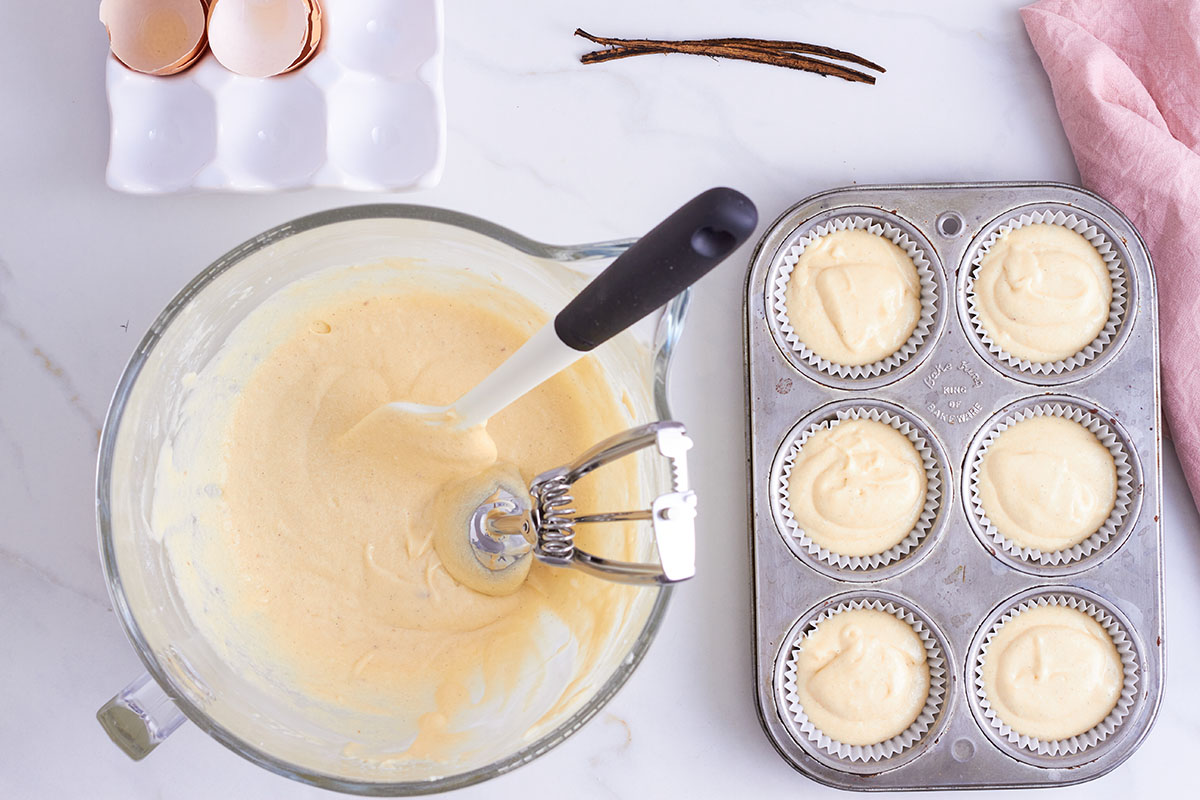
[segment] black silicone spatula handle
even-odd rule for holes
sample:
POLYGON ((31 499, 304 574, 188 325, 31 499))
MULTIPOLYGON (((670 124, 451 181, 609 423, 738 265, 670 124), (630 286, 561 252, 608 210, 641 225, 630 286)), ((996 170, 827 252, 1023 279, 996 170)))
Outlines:
POLYGON ((757 225, 757 210, 748 197, 730 188, 713 188, 695 197, 640 239, 583 289, 555 318, 555 330, 563 343, 578 351, 589 351, 648 315, 705 275, 748 239, 757 225))

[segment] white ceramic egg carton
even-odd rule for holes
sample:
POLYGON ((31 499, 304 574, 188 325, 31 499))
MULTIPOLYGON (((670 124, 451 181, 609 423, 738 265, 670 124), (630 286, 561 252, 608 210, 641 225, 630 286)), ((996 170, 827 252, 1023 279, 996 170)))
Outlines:
POLYGON ((391 191, 434 186, 440 178, 445 152, 445 113, 442 80, 442 0, 323 0, 325 29, 320 50, 310 63, 293 73, 266 79, 248 78, 226 71, 209 52, 190 70, 169 78, 137 74, 109 56, 105 81, 112 119, 107 181, 112 188, 133 193, 160 193, 189 190, 271 191, 307 187, 333 187, 366 191, 391 191))

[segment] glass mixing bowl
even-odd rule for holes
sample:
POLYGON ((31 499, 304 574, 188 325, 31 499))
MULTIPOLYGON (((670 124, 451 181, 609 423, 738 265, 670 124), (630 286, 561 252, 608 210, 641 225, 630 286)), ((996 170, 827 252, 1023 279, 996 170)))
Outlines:
MULTIPOLYGON (((147 671, 102 708, 97 716, 114 741, 134 759, 143 757, 187 719, 241 756, 280 775, 328 789, 368 795, 414 795, 457 788, 500 775, 543 754, 577 730, 613 696, 639 663, 660 625, 670 588, 641 588, 636 612, 616 635, 604 673, 567 718, 533 736, 513 736, 510 751, 490 763, 437 771, 397 773, 381 763, 345 757, 346 735, 245 679, 220 659, 190 619, 178 593, 165 550, 150 525, 155 473, 160 450, 175 428, 189 373, 198 372, 214 355, 237 324, 275 291, 318 270, 400 257, 461 269, 501 282, 552 314, 633 241, 619 241, 577 246, 548 246, 481 219, 440 209, 407 205, 367 205, 317 213, 271 229, 227 253, 190 282, 158 317, 134 353, 116 388, 101 437, 97 479, 97 511, 100 553, 113 606, 147 671)), ((625 389, 631 424, 669 418, 666 380, 673 347, 682 329, 688 298, 685 292, 658 317, 612 340, 593 354, 614 386, 625 389)), ((644 451, 638 478, 648 497, 670 483, 662 462, 644 451)), ((648 534, 638 550, 653 555, 653 544, 648 534)))

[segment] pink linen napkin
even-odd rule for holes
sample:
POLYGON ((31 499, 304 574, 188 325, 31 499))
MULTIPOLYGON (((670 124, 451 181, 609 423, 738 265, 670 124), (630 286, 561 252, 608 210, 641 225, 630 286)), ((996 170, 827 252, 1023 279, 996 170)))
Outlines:
POLYGON ((1084 185, 1107 198, 1131 218, 1152 252, 1159 292, 1161 361, 1165 417, 1195 500, 1200 501, 1200 2, 1189 0, 1043 0, 1020 10, 1026 29, 1050 79, 1056 103, 1084 185))

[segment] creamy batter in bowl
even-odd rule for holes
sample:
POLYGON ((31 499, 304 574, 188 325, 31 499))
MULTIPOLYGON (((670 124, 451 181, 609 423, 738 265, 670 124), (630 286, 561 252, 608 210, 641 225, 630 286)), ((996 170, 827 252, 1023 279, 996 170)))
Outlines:
MULTIPOLYGON (((621 609, 619 614, 583 620, 584 640, 526 635, 547 617, 530 598, 493 598, 525 607, 530 624, 509 632, 512 653, 547 646, 552 652, 491 661, 500 691, 465 679, 441 690, 437 710, 468 706, 474 717, 425 715, 419 720, 398 721, 387 682, 412 684, 412 676, 388 671, 388 659, 359 652, 351 668, 378 678, 363 691, 344 691, 315 672, 304 680, 244 647, 245 636, 222 633, 222 613, 236 621, 246 618, 221 607, 232 596, 195 590, 207 570, 189 568, 221 559, 287 558, 286 548, 256 553, 238 552, 238 540, 205 535, 203 504, 162 503, 163 494, 195 487, 226 500, 220 466, 210 482, 181 452, 203 452, 209 431, 194 420, 220 416, 220 405, 235 406, 247 384, 236 377, 237 370, 271 361, 269 354, 242 346, 224 354, 230 373, 207 371, 226 342, 244 333, 248 317, 315 276, 338 274, 338 303, 372 301, 400 273, 435 272, 480 315, 487 301, 469 297, 496 285, 538 314, 557 310, 589 277, 563 265, 611 258, 623 250, 623 243, 569 248, 547 247, 480 220, 439 210, 406 206, 364 206, 314 215, 267 232, 218 261, 184 290, 154 325, 121 379, 102 438, 98 482, 98 515, 103 559, 115 607, 150 673, 187 716, 234 751, 278 773, 327 788, 370 794, 415 794, 462 786, 505 772, 563 740, 610 698, 640 660, 662 617, 667 590, 612 587, 583 574, 530 576, 530 596, 553 597, 562 581, 592 581, 583 590, 606 595, 595 602, 621 609), (171 528, 195 529, 193 551, 161 545, 171 528), (203 384, 207 407, 190 408, 203 384), (540 696, 537 714, 521 701, 540 696), (558 670, 532 668, 542 661, 558 670)), ((599 439, 631 424, 666 416, 666 369, 681 323, 685 297, 671 304, 657 329, 626 334, 600 349, 566 394, 611 394, 584 437, 599 439)), ((107 719, 130 753, 143 756, 178 720, 167 710, 140 726, 119 702, 107 719)), ((504 422, 498 450, 547 462, 520 464, 526 472, 551 468, 577 452, 524 454, 515 426, 504 422)), ((338 321, 318 312, 293 339, 305 347, 327 342, 338 321)), ((397 598, 394 570, 370 570, 391 556, 355 542, 369 575, 397 598)), ((649 493, 667 481, 660 463, 648 455, 635 466, 636 486, 649 493)), ((653 547, 648 537, 632 539, 628 551, 611 554, 643 560, 653 547)), ((154 705, 156 686, 149 681, 127 705, 154 705)), ((297 617, 293 640, 301 650, 312 630, 297 617)), ((386 310, 358 334, 387 322, 386 310)), ((489 651, 463 645, 464 659, 489 651)), ((270 338, 269 324, 245 341, 270 338)), ((357 444, 369 447, 380 438, 370 432, 357 444)), ((250 415, 243 432, 263 427, 250 415)), ((403 617, 403 601, 385 604, 403 617)), ((557 449, 575 448, 578 442, 562 440, 557 449)), ((355 601, 337 611, 355 614, 355 601)), ((385 624, 403 627, 393 613, 385 624)), ((329 648, 330 639, 306 645, 329 648)), ((455 658, 433 647, 448 664, 455 658)), ((289 598, 298 615, 304 604, 289 598)), ((504 334, 517 343, 519 329, 504 334)), ((525 319, 530 332, 540 319, 525 319)), ((411 641, 429 637, 417 629, 411 641)))

